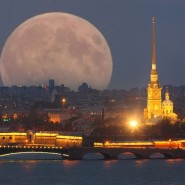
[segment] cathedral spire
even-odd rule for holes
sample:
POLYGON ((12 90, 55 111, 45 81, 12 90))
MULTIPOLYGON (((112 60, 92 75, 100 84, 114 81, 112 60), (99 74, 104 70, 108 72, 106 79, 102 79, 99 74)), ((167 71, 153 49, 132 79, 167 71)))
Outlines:
POLYGON ((165 100, 169 101, 169 94, 168 87, 166 87, 165 100))
POLYGON ((152 16, 152 69, 157 69, 155 68, 156 66, 156 58, 155 43, 155 35, 154 24, 155 18, 156 17, 152 16))
POLYGON ((151 120, 151 123, 157 121, 163 114, 163 110, 161 106, 162 99, 161 96, 161 89, 162 89, 158 81, 158 77, 156 65, 156 55, 155 44, 155 40, 154 23, 155 17, 152 17, 152 66, 150 76, 150 81, 147 88, 147 107, 144 111, 144 114, 145 120, 149 120, 149 123, 151 120))
POLYGON ((156 17, 152 16, 152 63, 151 78, 151 82, 156 83, 158 83, 158 76, 156 66, 156 55, 155 40, 155 30, 154 28, 155 18, 156 17))

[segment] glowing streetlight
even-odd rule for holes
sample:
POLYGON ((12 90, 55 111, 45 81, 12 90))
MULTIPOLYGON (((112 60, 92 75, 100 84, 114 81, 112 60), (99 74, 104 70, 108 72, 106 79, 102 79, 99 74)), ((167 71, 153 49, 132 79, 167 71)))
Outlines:
POLYGON ((135 120, 131 120, 133 121, 130 121, 129 125, 130 124, 132 134, 133 134, 135 129, 137 128, 138 124, 139 123, 135 120))
POLYGON ((131 123, 130 124, 131 128, 136 128, 138 125, 137 121, 133 120, 129 122, 131 123))
POLYGON ((64 110, 64 106, 66 102, 66 98, 62 98, 61 103, 62 101, 62 107, 64 110))
POLYGON ((65 98, 62 98, 62 102, 63 104, 67 101, 66 100, 65 98))

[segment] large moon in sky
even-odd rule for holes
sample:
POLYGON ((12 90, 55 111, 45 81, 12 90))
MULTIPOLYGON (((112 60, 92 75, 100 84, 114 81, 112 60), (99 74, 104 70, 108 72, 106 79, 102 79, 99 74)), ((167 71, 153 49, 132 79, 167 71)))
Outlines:
POLYGON ((27 85, 25 86, 38 85, 47 85, 49 79, 54 79, 56 84, 59 85, 63 84, 76 91, 78 87, 82 82, 86 82, 93 88, 99 89, 101 90, 107 87, 110 81, 112 73, 112 59, 109 47, 104 37, 97 28, 87 21, 79 17, 65 13, 53 12, 36 16, 24 22, 14 30, 7 40, 1 54, 0 63, 0 70, 2 81, 5 86, 9 86, 16 85, 20 86, 27 85))

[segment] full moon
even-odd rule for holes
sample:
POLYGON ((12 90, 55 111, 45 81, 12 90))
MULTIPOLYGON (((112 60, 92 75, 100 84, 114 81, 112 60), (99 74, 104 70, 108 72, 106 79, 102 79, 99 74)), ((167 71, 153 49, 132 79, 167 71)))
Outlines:
POLYGON ((93 88, 102 90, 108 87, 112 73, 112 59, 110 49, 105 39, 98 29, 86 20, 76 16, 65 13, 53 12, 35 16, 27 20, 17 27, 8 38, 3 48, 0 60, 0 70, 2 81, 5 86, 10 86, 15 85, 20 86, 43 85, 47 85, 49 79, 54 79, 57 86, 63 84, 76 91, 78 87, 83 82, 85 82, 93 88))

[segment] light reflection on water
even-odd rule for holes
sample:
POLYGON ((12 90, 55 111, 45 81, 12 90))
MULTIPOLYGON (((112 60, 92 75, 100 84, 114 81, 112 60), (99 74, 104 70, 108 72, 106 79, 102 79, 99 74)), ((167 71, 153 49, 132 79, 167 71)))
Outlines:
POLYGON ((39 164, 37 160, 31 160, 27 161, 20 161, 19 160, 20 164, 25 172, 29 172, 36 167, 37 164, 39 164))
POLYGON ((167 164, 172 164, 173 165, 174 164, 181 163, 185 160, 183 159, 168 159, 166 160, 165 160, 167 164))
POLYGON ((135 163, 137 167, 141 167, 145 165, 148 161, 149 160, 146 159, 142 160, 135 160, 135 163))
POLYGON ((185 160, 181 159, 171 159, 139 160, 132 159, 132 160, 84 160, 80 161, 76 160, 75 161, 63 160, 6 160, 0 161, 0 185, 38 185, 83 185, 184 185, 185 160))
POLYGON ((118 160, 108 160, 103 162, 104 167, 108 169, 109 168, 110 168, 118 162, 118 160))
POLYGON ((72 161, 73 160, 63 160, 62 163, 64 166, 64 167, 69 169, 70 168, 77 166, 80 161, 76 160, 72 161))

